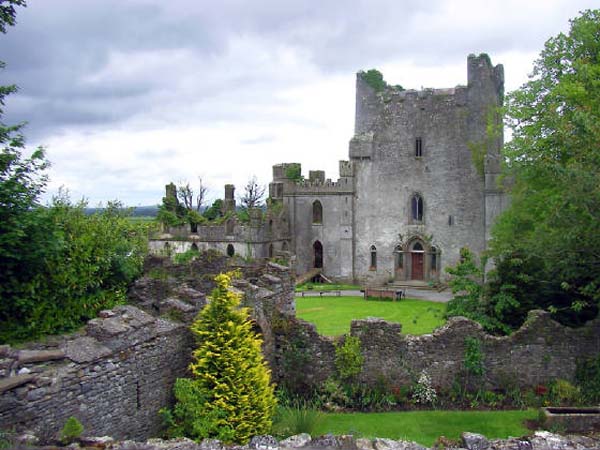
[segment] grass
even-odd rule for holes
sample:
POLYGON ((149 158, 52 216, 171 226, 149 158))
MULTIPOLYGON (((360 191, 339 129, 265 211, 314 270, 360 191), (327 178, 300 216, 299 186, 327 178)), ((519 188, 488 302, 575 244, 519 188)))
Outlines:
POLYGON ((296 292, 302 292, 311 290, 320 291, 350 290, 359 290, 362 288, 358 285, 345 284, 325 283, 316 283, 308 282, 296 286, 295 289, 296 292))
POLYGON ((351 320, 369 317, 378 317, 388 321, 402 323, 402 333, 417 335, 429 333, 445 323, 444 315, 446 310, 446 304, 421 300, 407 299, 395 302, 388 300, 372 300, 366 301, 361 297, 342 297, 296 297, 296 303, 297 317, 315 324, 319 333, 328 336, 337 336, 349 332, 351 320))
POLYGON ((530 433, 523 421, 537 419, 537 411, 531 410, 499 411, 431 411, 395 412, 379 413, 326 413, 316 428, 317 434, 331 433, 336 434, 353 434, 359 437, 375 437, 415 441, 430 448, 440 435, 455 440, 459 439, 462 432, 466 431, 483 434, 488 438, 506 438, 510 436, 522 436, 530 433))

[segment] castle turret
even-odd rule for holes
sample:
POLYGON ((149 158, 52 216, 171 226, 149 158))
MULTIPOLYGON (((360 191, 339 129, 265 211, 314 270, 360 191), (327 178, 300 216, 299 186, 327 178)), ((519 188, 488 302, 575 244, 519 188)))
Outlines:
POLYGON ((234 194, 235 190, 235 186, 232 184, 225 184, 225 197, 223 205, 224 209, 224 213, 231 212, 235 211, 236 205, 234 194))

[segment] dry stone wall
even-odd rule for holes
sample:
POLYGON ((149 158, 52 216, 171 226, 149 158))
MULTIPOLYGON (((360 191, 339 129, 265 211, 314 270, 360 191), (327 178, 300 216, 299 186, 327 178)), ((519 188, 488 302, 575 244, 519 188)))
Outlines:
MULTIPOLYGON (((120 439, 145 439, 158 433, 160 426, 159 409, 172 404, 172 387, 177 377, 185 376, 193 344, 187 325, 207 301, 205 294, 212 286, 212 274, 232 268, 227 259, 214 256, 187 266, 173 266, 168 260, 154 259, 148 261, 148 276, 137 281, 131 292, 131 299, 136 305, 120 306, 94 319, 80 332, 20 348, 0 346, 0 429, 29 430, 42 437, 55 435, 70 416, 78 417, 89 435, 111 435, 120 439)), ((384 378, 392 387, 413 383, 422 369, 428 371, 436 388, 449 388, 463 370, 466 337, 480 341, 487 388, 501 387, 506 381, 523 386, 532 386, 557 378, 573 380, 579 358, 596 356, 600 350, 600 318, 577 329, 567 328, 553 321, 547 313, 534 311, 520 330, 507 337, 488 336, 477 323, 464 318, 454 318, 432 334, 420 336, 404 335, 400 324, 374 319, 352 321, 351 335, 359 337, 365 361, 360 377, 363 384, 375 386, 384 378)), ((239 267, 245 276, 234 285, 245 296, 244 305, 250 307, 256 330, 262 334, 264 341, 263 349, 277 383, 308 390, 321 385, 335 371, 335 340, 318 334, 314 326, 295 317, 293 279, 289 268, 272 263, 248 264, 239 267)))
MULTIPOLYGON (((161 422, 158 410, 173 404, 172 389, 176 378, 186 376, 194 342, 187 325, 206 303, 206 295, 199 290, 210 291, 214 284, 213 275, 233 268, 224 257, 213 254, 186 266, 175 266, 166 258, 150 258, 147 262, 147 276, 139 279, 131 289, 130 298, 136 305, 121 306, 101 313, 101 317, 91 320, 81 332, 72 335, 52 338, 45 344, 35 343, 20 349, 0 345, 0 430, 30 431, 44 439, 55 437, 70 416, 76 417, 84 426, 86 435, 109 435, 119 439, 144 439, 159 434, 161 422)), ((274 339, 270 324, 274 311, 285 317, 294 315, 293 284, 288 267, 263 262, 238 267, 247 278, 236 283, 236 289, 245 294, 244 305, 249 306, 258 331, 263 334, 265 355, 273 362, 274 339)))
POLYGON ((0 362, 4 377, 0 379, 0 429, 32 430, 38 436, 51 437, 61 429, 68 417, 73 416, 82 422, 86 431, 98 435, 110 435, 120 438, 146 438, 160 426, 158 410, 170 403, 174 380, 185 375, 191 348, 191 340, 183 325, 161 318, 156 318, 132 306, 120 306, 89 322, 84 332, 64 338, 45 348, 17 350, 4 345, 0 362))
MULTIPOLYGON (((504 387, 508 384, 525 387, 540 384, 559 378, 574 381, 577 363, 580 359, 597 356, 600 352, 600 317, 579 328, 569 328, 552 320, 549 313, 541 311, 532 311, 524 325, 510 336, 499 337, 486 334, 478 323, 462 317, 451 318, 445 325, 431 334, 419 336, 403 335, 401 324, 387 322, 381 319, 373 318, 352 321, 350 334, 360 339, 364 363, 360 379, 362 383, 376 387, 383 379, 391 386, 400 386, 414 383, 422 370, 428 371, 436 388, 449 389, 456 379, 464 375, 464 363, 467 337, 477 339, 480 343, 485 374, 484 382, 489 389, 504 387)), ((296 366, 285 363, 294 350, 301 349, 310 364, 303 372, 313 386, 317 386, 334 373, 335 361, 335 344, 333 340, 317 334, 313 325, 294 319, 281 336, 278 355, 277 376, 282 380, 293 378, 296 374, 296 366)))

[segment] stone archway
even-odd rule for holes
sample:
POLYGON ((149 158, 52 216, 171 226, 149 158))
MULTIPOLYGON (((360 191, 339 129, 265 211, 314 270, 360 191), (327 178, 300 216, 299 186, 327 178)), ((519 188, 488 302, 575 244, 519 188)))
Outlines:
POLYGON ((323 247, 320 241, 317 240, 313 245, 313 250, 314 256, 313 263, 314 261, 313 267, 316 268, 323 268, 323 247))

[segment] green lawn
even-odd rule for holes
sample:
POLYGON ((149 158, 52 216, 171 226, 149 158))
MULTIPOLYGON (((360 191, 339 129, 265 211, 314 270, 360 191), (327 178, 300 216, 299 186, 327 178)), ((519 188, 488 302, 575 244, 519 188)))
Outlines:
POLYGON ((343 284, 327 283, 316 283, 308 282, 296 286, 294 291, 299 292, 313 290, 317 292, 322 291, 349 290, 358 290, 363 289, 358 285, 343 284))
POLYGON ((450 439, 459 439, 462 432, 466 431, 483 434, 488 438, 506 438, 510 436, 518 437, 530 433, 523 423, 525 419, 533 420, 537 419, 537 410, 519 410, 515 411, 424 411, 373 413, 331 413, 323 414, 323 419, 313 434, 318 435, 329 433, 338 434, 353 434, 360 437, 375 437, 415 441, 430 448, 437 438, 442 435, 450 439))
POLYGON ((446 310, 446 303, 441 303, 410 299, 405 299, 395 302, 388 300, 372 300, 366 301, 361 297, 296 297, 297 316, 302 319, 315 324, 319 333, 328 336, 337 336, 349 332, 351 320, 369 317, 378 317, 389 321, 402 323, 402 333, 416 335, 429 333, 436 328, 442 325, 445 321, 443 316, 446 310))

